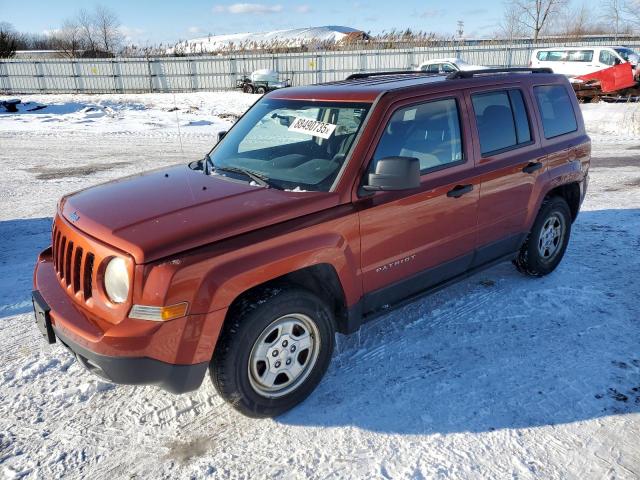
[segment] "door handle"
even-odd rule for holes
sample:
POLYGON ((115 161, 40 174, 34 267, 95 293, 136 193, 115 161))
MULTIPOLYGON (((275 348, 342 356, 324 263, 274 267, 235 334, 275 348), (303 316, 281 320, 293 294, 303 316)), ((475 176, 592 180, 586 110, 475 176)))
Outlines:
POLYGON ((447 192, 447 196, 449 197, 458 198, 467 193, 471 192, 473 190, 473 186, 472 184, 469 184, 465 185, 457 185, 451 190, 447 192))
POLYGON ((524 171, 522 172, 531 174, 539 170, 544 166, 541 162, 530 162, 521 170, 524 171))

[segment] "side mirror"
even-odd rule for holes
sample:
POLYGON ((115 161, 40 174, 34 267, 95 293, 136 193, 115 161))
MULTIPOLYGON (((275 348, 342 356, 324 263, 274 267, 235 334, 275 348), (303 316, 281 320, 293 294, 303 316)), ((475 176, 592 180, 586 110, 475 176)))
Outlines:
POLYGON ((228 131, 222 131, 218 132, 218 138, 217 143, 218 143, 226 136, 227 132, 228 131))
POLYGON ((275 113, 270 117, 278 120, 280 125, 289 127, 291 125, 292 121, 292 117, 286 115, 282 115, 275 113))
POLYGON ((618 65, 621 64, 621 60, 619 58, 615 58, 614 61, 614 65, 618 65))
POLYGON ((397 156, 395 157, 386 157, 379 160, 376 165, 375 173, 370 173, 368 177, 368 183, 361 187, 367 191, 393 191, 413 189, 420 186, 420 168, 419 159, 412 157, 407 157, 397 156))

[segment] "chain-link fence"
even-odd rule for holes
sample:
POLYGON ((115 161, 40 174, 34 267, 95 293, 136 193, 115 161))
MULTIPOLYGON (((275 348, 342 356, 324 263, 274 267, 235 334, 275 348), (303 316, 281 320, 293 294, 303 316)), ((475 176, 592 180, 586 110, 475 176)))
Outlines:
MULTIPOLYGON (((7 94, 22 93, 122 93, 205 91, 226 90, 234 88, 237 79, 256 70, 268 68, 280 72, 283 78, 289 78, 293 85, 300 85, 338 80, 356 72, 415 69, 422 61, 438 58, 460 57, 472 64, 490 66, 527 66, 533 49, 548 46, 597 46, 605 42, 592 41, 546 44, 531 44, 496 42, 491 44, 390 49, 266 54, 248 54, 209 56, 140 58, 0 60, 0 92, 7 94)), ((625 46, 640 47, 640 37, 631 39, 625 37, 625 46)))

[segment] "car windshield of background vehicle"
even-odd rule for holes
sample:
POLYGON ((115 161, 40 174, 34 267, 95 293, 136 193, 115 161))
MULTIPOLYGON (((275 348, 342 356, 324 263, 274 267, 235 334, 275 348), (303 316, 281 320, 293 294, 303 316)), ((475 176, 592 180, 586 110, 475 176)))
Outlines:
POLYGON ((224 172, 225 168, 249 170, 268 180, 270 184, 278 188, 292 190, 329 191, 353 146, 355 138, 369 109, 370 104, 351 104, 339 102, 315 102, 295 100, 263 99, 247 112, 212 151, 210 155, 214 166, 219 168, 222 175, 234 176, 232 172, 224 172))
POLYGON ((624 60, 628 62, 633 60, 637 61, 639 56, 634 50, 626 48, 617 48, 615 49, 614 49, 624 60))

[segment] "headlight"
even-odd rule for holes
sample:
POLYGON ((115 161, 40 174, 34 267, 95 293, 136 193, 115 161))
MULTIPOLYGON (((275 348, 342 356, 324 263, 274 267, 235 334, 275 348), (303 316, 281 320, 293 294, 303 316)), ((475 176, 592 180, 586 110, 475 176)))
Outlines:
POLYGON ((105 270, 104 279, 104 288, 110 300, 115 303, 122 303, 127 300, 129 291, 129 278, 126 264, 123 258, 115 257, 109 261, 105 270))

